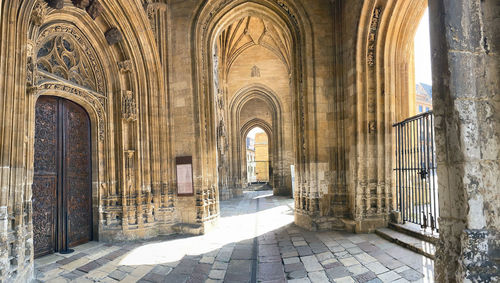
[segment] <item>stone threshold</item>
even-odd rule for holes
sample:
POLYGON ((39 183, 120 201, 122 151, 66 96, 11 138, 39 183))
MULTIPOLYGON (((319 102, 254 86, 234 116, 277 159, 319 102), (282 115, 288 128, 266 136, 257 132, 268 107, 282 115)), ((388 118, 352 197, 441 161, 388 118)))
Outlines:
POLYGON ((389 228, 380 228, 375 231, 375 233, 385 239, 395 243, 403 247, 434 260, 435 258, 435 250, 436 252, 435 243, 427 241, 389 228))

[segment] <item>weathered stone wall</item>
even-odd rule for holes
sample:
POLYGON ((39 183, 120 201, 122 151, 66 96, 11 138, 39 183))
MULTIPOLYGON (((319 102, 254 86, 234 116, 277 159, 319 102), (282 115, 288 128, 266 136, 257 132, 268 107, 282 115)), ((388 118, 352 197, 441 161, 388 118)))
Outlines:
POLYGON ((500 6, 498 1, 490 0, 483 1, 469 0, 449 1, 430 1, 431 36, 433 72, 433 105, 436 118, 436 140, 438 164, 440 223, 440 238, 436 254, 436 279, 440 282, 494 282, 500 280, 499 261, 499 244, 500 146, 500 82, 499 78, 500 62, 500 6))

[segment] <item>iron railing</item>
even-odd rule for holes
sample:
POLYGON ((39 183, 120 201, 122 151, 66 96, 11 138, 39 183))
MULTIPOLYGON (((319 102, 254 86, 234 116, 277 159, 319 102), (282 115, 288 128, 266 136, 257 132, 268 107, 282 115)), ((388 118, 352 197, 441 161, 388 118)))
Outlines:
POLYGON ((399 123, 394 124, 396 136, 396 168, 394 169, 396 174, 396 196, 398 208, 402 215, 402 220, 421 225, 422 228, 430 227, 432 231, 439 229, 437 219, 439 215, 436 164, 436 159, 434 139, 434 116, 432 111, 430 111, 407 119, 399 123))

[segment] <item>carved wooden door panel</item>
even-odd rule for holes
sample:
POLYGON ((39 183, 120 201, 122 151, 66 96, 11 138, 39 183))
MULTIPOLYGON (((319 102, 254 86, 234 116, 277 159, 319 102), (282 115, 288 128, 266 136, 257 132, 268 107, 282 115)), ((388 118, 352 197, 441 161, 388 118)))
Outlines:
POLYGON ((60 146, 58 142, 58 118, 58 108, 57 99, 50 97, 41 97, 36 104, 35 118, 34 169, 34 176, 32 188, 33 224, 35 255, 37 257, 51 253, 56 250, 57 199, 58 169, 58 147, 60 146))
POLYGON ((69 101, 65 101, 63 110, 64 136, 64 193, 67 204, 67 223, 68 245, 71 247, 90 241, 92 236, 91 178, 91 174, 90 170, 91 166, 90 137, 90 121, 86 112, 83 108, 76 104, 69 101))
POLYGON ((84 109, 73 102, 60 98, 45 96, 39 98, 36 105, 34 167, 33 194, 33 222, 35 257, 37 257, 90 241, 92 237, 91 174, 90 121, 84 109))

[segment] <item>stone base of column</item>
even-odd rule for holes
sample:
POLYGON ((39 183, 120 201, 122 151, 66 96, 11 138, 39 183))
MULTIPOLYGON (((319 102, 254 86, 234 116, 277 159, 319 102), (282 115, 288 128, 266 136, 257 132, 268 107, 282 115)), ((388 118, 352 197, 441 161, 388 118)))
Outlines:
POLYGON ((372 218, 352 221, 354 233, 370 233, 375 232, 375 230, 383 227, 387 227, 388 225, 388 218, 386 217, 375 217, 377 218, 372 218))
POLYGON ((340 230, 346 230, 346 224, 343 219, 335 217, 316 216, 312 214, 305 212, 295 210, 295 219, 294 223, 298 226, 310 231, 317 231, 340 230))
POLYGON ((219 216, 216 217, 210 220, 206 221, 201 224, 202 226, 201 233, 204 234, 208 233, 209 232, 218 225, 218 222, 220 218, 219 216))

